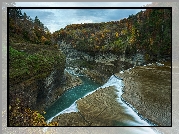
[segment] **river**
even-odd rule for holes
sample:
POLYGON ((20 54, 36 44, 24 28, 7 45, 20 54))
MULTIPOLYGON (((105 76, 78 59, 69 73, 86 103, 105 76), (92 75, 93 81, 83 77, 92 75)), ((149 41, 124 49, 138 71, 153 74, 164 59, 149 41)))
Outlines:
MULTIPOLYGON (((96 113, 98 114, 102 112, 103 112, 102 116, 100 117, 99 115, 103 127, 105 123, 109 125, 109 121, 113 121, 112 122, 111 126, 154 126, 156 125, 146 118, 143 118, 136 110, 132 105, 130 105, 121 97, 123 93, 123 85, 124 87, 123 80, 122 80, 114 75, 112 75, 107 82, 103 85, 98 84, 96 83, 92 80, 84 76, 77 76, 82 79, 83 83, 82 85, 73 88, 67 91, 48 109, 46 111, 45 117, 47 121, 48 122, 52 120, 54 117, 62 116, 61 117, 67 113, 75 113, 80 111, 80 113, 84 116, 87 121, 91 122, 92 126, 94 126, 97 119, 92 117, 98 117, 98 115, 95 115, 96 113), (112 96, 113 93, 111 91, 114 89, 110 89, 112 86, 115 90, 116 95, 117 93, 117 98, 113 97, 111 100, 113 105, 110 106, 106 100, 104 95, 108 96, 112 96), (97 94, 99 92, 103 98, 105 99, 100 102, 98 99, 98 103, 95 102, 95 95, 91 95, 93 94, 97 94), (89 96, 93 96, 91 97, 91 101, 90 103, 86 103, 87 102, 89 102, 85 100, 85 98, 90 101, 89 96), (96 109, 95 105, 100 105, 100 109, 96 109), (108 105, 108 106, 107 110, 103 108, 107 105, 108 105), (116 115, 116 112, 113 113, 111 112, 116 110, 118 113, 116 115), (87 114, 88 111, 90 111, 90 115, 87 114), (91 116, 91 113, 94 114, 94 116, 91 116), (105 89, 107 91, 101 91, 105 89), (92 103, 93 107, 90 106, 92 103), (104 102, 105 106, 103 107, 104 102), (119 116, 122 115, 122 118, 119 116), (115 100, 117 100, 117 104, 116 102, 115 100), (85 102, 85 106, 83 104, 85 102), (111 110, 111 109, 115 109, 115 110, 111 110)), ((169 65, 159 64, 159 66, 158 70, 162 66, 165 68, 170 68, 170 66, 169 65)), ((149 69, 151 65, 146 65, 148 66, 146 66, 141 67, 149 70, 149 69)), ((161 72, 161 69, 157 71, 161 72)), ((64 117, 68 119, 68 116, 64 117)), ((98 125, 101 123, 97 123, 99 124, 95 124, 98 125)), ((65 123, 61 125, 65 125, 65 123)), ((73 122, 72 120, 71 123, 73 122)))
POLYGON ((60 113, 61 115, 62 111, 64 112, 62 113, 69 112, 75 111, 75 107, 74 103, 79 99, 83 97, 89 93, 95 90, 102 85, 96 83, 92 80, 84 76, 77 76, 83 81, 82 85, 74 87, 74 88, 68 90, 63 94, 62 95, 50 108, 46 110, 46 114, 44 115, 46 120, 48 120, 53 117, 60 113))

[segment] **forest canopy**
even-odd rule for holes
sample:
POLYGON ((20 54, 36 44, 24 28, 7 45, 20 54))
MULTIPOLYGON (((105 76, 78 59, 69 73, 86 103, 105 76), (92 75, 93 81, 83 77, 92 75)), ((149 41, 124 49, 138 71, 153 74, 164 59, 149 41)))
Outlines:
POLYGON ((65 42, 66 44, 70 44, 73 48, 81 51, 85 51, 93 53, 100 52, 110 52, 115 53, 119 55, 124 54, 133 54, 139 51, 140 52, 146 54, 150 57, 160 57, 166 55, 171 55, 171 16, 172 18, 171 12, 172 12, 171 8, 164 8, 146 9, 145 11, 141 11, 134 15, 128 15, 130 16, 119 21, 115 21, 96 23, 72 24, 65 27, 52 33, 48 29, 38 18, 37 15, 33 20, 25 13, 22 14, 21 9, 9 9, 9 32, 10 42, 28 42, 37 44, 54 45, 60 45, 60 43, 65 42))
POLYGON ((47 27, 39 20, 37 16, 34 19, 34 20, 24 12, 23 14, 21 11, 21 9, 15 8, 11 8, 13 9, 9 9, 9 33, 10 43, 17 43, 24 42, 28 43, 43 44, 49 45, 52 44, 52 35, 47 27))
POLYGON ((171 9, 146 9, 145 11, 141 11, 135 15, 129 15, 129 17, 121 20, 120 21, 116 21, 97 23, 74 24, 68 25, 65 28, 55 32, 54 34, 58 36, 57 40, 64 41, 68 44, 72 44, 73 48, 83 51, 98 52, 108 52, 110 51, 114 53, 120 54, 135 53, 139 51, 143 53, 148 53, 148 55, 153 55, 157 56, 166 55, 171 55, 171 9))

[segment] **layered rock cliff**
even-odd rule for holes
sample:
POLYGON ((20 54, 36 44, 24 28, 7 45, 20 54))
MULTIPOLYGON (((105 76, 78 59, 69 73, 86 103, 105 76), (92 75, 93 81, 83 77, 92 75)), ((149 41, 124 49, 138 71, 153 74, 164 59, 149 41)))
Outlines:
POLYGON ((39 110, 41 111, 45 109, 49 104, 49 100, 51 99, 50 94, 52 91, 57 89, 62 86, 63 79, 65 79, 64 71, 65 67, 65 57, 61 52, 56 49, 52 47, 46 46, 40 46, 29 44, 31 45, 25 44, 14 44, 10 46, 10 58, 9 67, 10 65, 9 72, 9 101, 10 105, 13 105, 17 99, 22 102, 23 102, 24 107, 28 107, 35 110, 39 110))

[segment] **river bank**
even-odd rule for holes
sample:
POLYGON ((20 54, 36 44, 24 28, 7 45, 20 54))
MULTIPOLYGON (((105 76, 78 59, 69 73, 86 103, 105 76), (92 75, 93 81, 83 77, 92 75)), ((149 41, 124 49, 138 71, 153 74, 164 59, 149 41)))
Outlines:
MULTIPOLYGON (((170 65, 164 65, 160 66, 152 65, 150 66, 136 67, 130 70, 127 70, 122 73, 114 74, 117 76, 122 78, 124 82, 125 87, 123 89, 124 92, 122 96, 122 100, 127 104, 131 104, 132 108, 135 108, 136 112, 141 116, 133 116, 131 111, 127 113, 125 107, 121 107, 122 103, 118 103, 120 99, 118 95, 118 92, 114 86, 104 87, 106 88, 101 88, 90 94, 76 101, 78 112, 60 114, 51 121, 55 121, 59 123, 59 126, 149 126, 155 124, 159 126, 171 126, 171 83, 170 78, 166 78, 165 75, 170 76, 170 65), (141 119, 145 122, 144 124, 139 121, 141 119), (153 69, 157 67, 157 70, 153 69), (143 74, 145 69, 145 75, 143 74), (159 79, 158 81, 155 79, 159 79), (152 122, 153 124, 149 124, 152 122)), ((115 84, 119 84, 116 81, 115 84)))
POLYGON ((131 105, 137 110, 139 114, 143 116, 144 118, 148 119, 159 126, 171 126, 171 99, 172 101, 171 94, 172 93, 171 86, 171 64, 170 62, 166 62, 158 65, 156 64, 151 64, 147 66, 144 66, 136 67, 130 70, 127 70, 123 73, 118 73, 114 75, 121 77, 123 80, 125 86, 123 90, 124 90, 122 97, 126 103, 130 106, 131 105))
POLYGON ((125 113, 125 107, 121 106, 121 104, 117 101, 118 97, 117 93, 115 92, 119 92, 113 87, 107 87, 105 88, 101 88, 97 90, 93 93, 81 99, 80 99, 76 102, 78 110, 78 112, 65 113, 58 116, 53 119, 52 121, 58 122, 59 126, 133 126, 131 125, 138 126, 144 126, 142 125, 151 126, 144 121, 139 121, 128 113, 125 113))

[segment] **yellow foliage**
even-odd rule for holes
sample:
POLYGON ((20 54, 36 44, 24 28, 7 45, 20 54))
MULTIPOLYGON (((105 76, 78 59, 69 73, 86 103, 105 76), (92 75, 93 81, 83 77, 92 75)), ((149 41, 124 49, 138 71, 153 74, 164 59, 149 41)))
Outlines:
POLYGON ((100 47, 97 45, 95 45, 95 48, 98 49, 100 47))
POLYGON ((121 31, 122 36, 123 35, 127 34, 126 33, 124 29, 121 31))
POLYGON ((116 37, 120 37, 119 36, 118 32, 115 33, 116 37))
POLYGON ((91 34, 91 36, 94 36, 94 34, 91 34))
POLYGON ((153 40, 154 39, 150 38, 150 44, 153 44, 153 40))
POLYGON ((9 118, 10 124, 8 125, 13 126, 58 126, 58 122, 50 122, 48 125, 47 122, 45 120, 44 116, 37 111, 34 111, 29 108, 25 108, 23 105, 16 103, 18 102, 18 98, 15 103, 11 105, 9 105, 9 118))
POLYGON ((48 40, 43 36, 41 38, 41 42, 43 43, 48 40))
POLYGON ((95 40, 99 40, 96 36, 95 40))
POLYGON ((55 48, 57 48, 58 50, 59 46, 58 44, 57 44, 55 44, 55 48))

